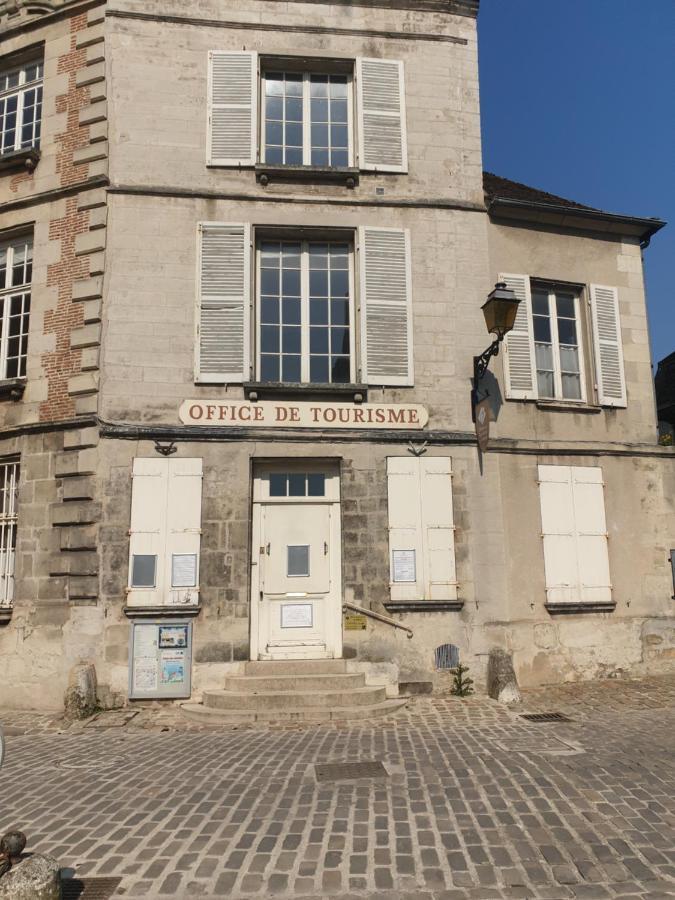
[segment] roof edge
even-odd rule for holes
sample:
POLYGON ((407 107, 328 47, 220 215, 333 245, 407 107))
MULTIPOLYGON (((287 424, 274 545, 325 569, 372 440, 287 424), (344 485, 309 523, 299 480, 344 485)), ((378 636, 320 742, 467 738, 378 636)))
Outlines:
MULTIPOLYGON (((546 215, 568 219, 602 222, 613 225, 615 233, 631 233, 639 237, 644 248, 648 245, 652 237, 666 225, 666 221, 655 218, 636 217, 612 213, 594 209, 535 201, 516 200, 511 198, 493 196, 488 198, 487 209, 489 214, 500 211, 518 212, 536 214, 537 218, 530 217, 529 221, 543 222, 546 215)), ((527 214, 522 219, 528 220, 527 214)))

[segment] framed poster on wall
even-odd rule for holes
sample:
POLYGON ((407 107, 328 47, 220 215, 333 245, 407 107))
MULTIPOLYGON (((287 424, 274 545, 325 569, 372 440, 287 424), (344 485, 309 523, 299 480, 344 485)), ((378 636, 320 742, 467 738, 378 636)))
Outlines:
POLYGON ((162 619, 131 622, 129 665, 129 699, 186 699, 191 696, 192 622, 162 619))

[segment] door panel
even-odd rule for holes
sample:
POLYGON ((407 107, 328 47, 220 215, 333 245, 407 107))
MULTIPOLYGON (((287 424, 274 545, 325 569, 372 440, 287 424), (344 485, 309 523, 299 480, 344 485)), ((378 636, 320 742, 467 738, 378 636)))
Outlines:
POLYGON ((265 547, 263 570, 263 594, 267 596, 294 594, 327 594, 330 589, 330 507, 326 505, 314 506, 308 504, 284 505, 264 507, 263 530, 263 540, 265 547))

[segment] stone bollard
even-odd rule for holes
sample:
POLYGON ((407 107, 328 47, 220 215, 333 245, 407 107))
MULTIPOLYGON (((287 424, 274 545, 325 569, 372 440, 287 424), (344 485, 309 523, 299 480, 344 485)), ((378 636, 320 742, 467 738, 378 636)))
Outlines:
POLYGON ((97 710, 97 683, 95 667, 90 663, 79 663, 72 668, 69 675, 69 682, 64 701, 64 707, 66 715, 75 719, 84 719, 92 715, 97 710))
POLYGON ((488 696, 503 703, 511 703, 520 702, 521 697, 513 665, 512 656, 509 652, 500 648, 493 648, 489 654, 487 673, 487 680, 488 696))
POLYGON ((38 854, 33 854, 16 863, 0 880, 0 900, 62 900, 61 884, 60 867, 56 859, 38 854))

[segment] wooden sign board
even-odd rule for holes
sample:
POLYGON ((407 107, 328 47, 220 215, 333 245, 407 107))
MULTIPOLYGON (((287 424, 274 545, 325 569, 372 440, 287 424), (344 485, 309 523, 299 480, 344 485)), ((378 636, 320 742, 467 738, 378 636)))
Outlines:
POLYGON ((489 401, 487 398, 475 404, 475 423, 478 446, 484 454, 487 450, 489 445, 490 429, 490 418, 491 410, 489 401))
POLYGON ((179 417, 183 424, 214 427, 259 427, 276 428, 418 430, 425 428, 429 417, 425 407, 415 404, 374 404, 268 401, 230 401, 223 403, 185 400, 180 408, 179 417))

